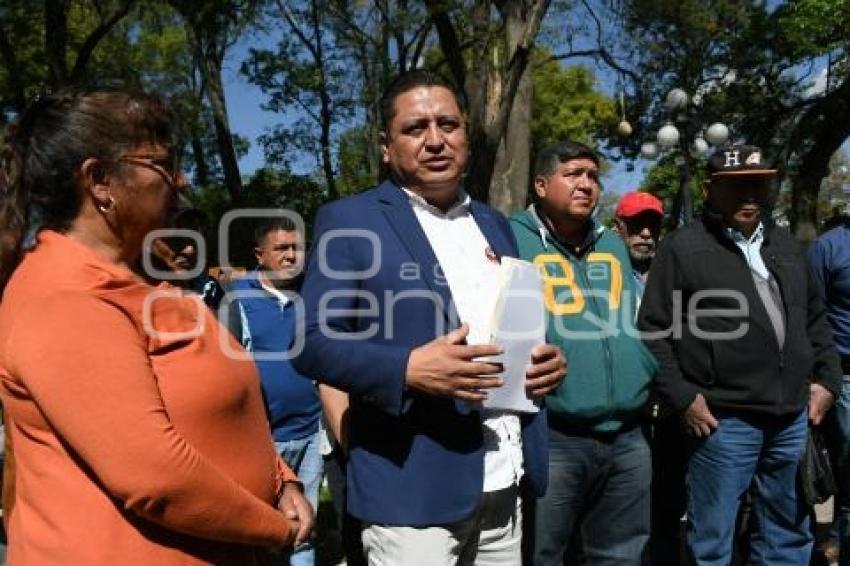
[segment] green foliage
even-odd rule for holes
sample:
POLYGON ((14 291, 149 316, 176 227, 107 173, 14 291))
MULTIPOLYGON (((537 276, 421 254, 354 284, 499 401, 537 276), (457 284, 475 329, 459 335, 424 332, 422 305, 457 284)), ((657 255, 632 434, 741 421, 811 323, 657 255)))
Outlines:
POLYGON ((618 120, 614 101, 596 90, 596 77, 590 69, 580 66, 563 68, 559 62, 551 59, 545 50, 539 50, 532 65, 532 75, 533 95, 531 132, 533 153, 552 142, 565 139, 571 139, 595 146, 598 139, 608 136, 616 125, 618 120))
MULTIPOLYGON (((671 214, 673 210, 675 199, 680 187, 680 176, 679 165, 675 164, 675 155, 669 154, 663 156, 653 165, 648 170, 641 184, 641 190, 651 193, 663 201, 665 214, 671 214)), ((690 184, 695 211, 699 210, 703 201, 703 186, 705 175, 703 167, 698 167, 692 173, 690 184)))
MULTIPOLYGON (((637 130, 654 131, 671 116, 660 102, 674 85, 699 96, 697 114, 704 125, 719 120, 729 124, 733 139, 760 146, 791 181, 792 191, 790 221, 814 222, 817 214, 816 193, 822 177, 829 173, 826 160, 850 134, 850 114, 846 102, 850 86, 850 0, 791 0, 781 3, 684 0, 631 0, 626 3, 626 29, 640 62, 636 67, 637 112, 643 116, 637 130)), ((636 137, 630 151, 635 151, 640 138, 636 137)))
MULTIPOLYGON (((295 175, 285 170, 262 168, 255 172, 245 185, 242 205, 247 208, 275 208, 291 210, 300 214, 309 222, 320 204, 324 201, 325 196, 320 186, 309 176, 295 175)), ((217 184, 191 190, 187 197, 208 215, 211 220, 216 221, 231 208, 227 193, 223 186, 217 184)))
POLYGON ((47 61, 44 48, 43 2, 34 3, 28 0, 4 0, 0 9, 0 31, 4 44, 8 45, 10 52, 1 54, 0 65, 0 124, 5 123, 9 113, 14 113, 20 110, 20 105, 46 85, 47 73, 47 61))
POLYGON ((351 128, 342 133, 339 140, 339 158, 338 188, 341 196, 354 194, 375 185, 376 181, 369 165, 370 153, 372 149, 366 126, 351 128))
POLYGON ((269 164, 286 165, 306 154, 321 161, 328 190, 335 194, 335 167, 331 155, 334 151, 333 135, 339 124, 348 121, 353 115, 356 104, 356 93, 350 86, 357 81, 352 73, 351 54, 339 44, 329 3, 317 0, 280 3, 270 17, 278 19, 285 28, 275 50, 251 48, 249 58, 242 63, 241 72, 269 97, 263 108, 269 111, 294 115, 295 119, 270 129, 260 138, 269 164))
POLYGON ((603 190, 600 195, 595 212, 595 217, 596 221, 605 226, 612 227, 615 214, 616 206, 620 199, 620 195, 616 193, 603 190))
POLYGON ((777 11, 775 19, 790 56, 796 58, 827 53, 833 50, 846 48, 850 31, 850 0, 798 0, 784 3, 777 11))
MULTIPOLYGON (((297 213, 303 218, 309 235, 312 221, 318 208, 324 201, 326 196, 318 183, 310 177, 294 175, 284 170, 261 168, 244 184, 241 206, 247 208, 269 209, 273 211, 284 209, 297 213)), ((213 226, 217 226, 224 214, 232 209, 228 192, 222 184, 215 184, 205 187, 193 189, 188 195, 193 204, 203 211, 213 226)), ((253 265, 253 232, 257 221, 249 219, 234 221, 229 234, 230 265, 245 267, 253 265)), ((217 257, 217 245, 211 244, 212 257, 217 257)), ((215 242, 218 234, 214 234, 208 241, 215 242)))

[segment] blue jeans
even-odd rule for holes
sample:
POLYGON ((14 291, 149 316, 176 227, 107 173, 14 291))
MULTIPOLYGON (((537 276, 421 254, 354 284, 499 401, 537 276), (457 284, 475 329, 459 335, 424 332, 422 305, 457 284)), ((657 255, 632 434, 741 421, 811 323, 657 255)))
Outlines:
POLYGON ((651 467, 650 449, 640 426, 605 438, 574 434, 549 427, 549 482, 546 494, 538 500, 535 518, 535 539, 534 562, 536 566, 561 565, 565 551, 573 540, 580 538, 585 565, 640 566, 642 552, 649 538, 651 467))
MULTIPOLYGON (((283 459, 296 474, 304 487, 304 494, 316 513, 318 509, 318 496, 323 474, 323 461, 320 451, 320 431, 304 438, 286 441, 279 441, 275 443, 278 452, 283 459)), ((313 566, 315 562, 315 550, 312 540, 308 540, 292 553, 287 555, 285 563, 294 566, 313 566)))
POLYGON ((834 501, 834 519, 830 535, 839 541, 840 549, 839 566, 850 566, 850 375, 843 376, 841 393, 827 417, 825 425, 836 468, 835 473, 838 485, 838 493, 834 501))
POLYGON ((731 560, 733 533, 740 499, 753 483, 752 514, 754 525, 750 541, 749 564, 764 566, 808 566, 813 542, 809 522, 809 511, 799 494, 797 479, 798 466, 805 448, 808 421, 805 409, 797 416, 781 418, 764 416, 736 417, 718 414, 719 426, 708 438, 692 438, 692 451, 687 472, 687 544, 691 563, 700 566, 727 566, 731 560))

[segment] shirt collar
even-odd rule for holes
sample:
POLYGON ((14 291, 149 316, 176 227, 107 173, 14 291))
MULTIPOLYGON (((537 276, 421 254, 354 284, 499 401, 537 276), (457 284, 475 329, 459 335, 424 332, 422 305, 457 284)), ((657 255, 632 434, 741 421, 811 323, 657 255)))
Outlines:
POLYGON ((752 235, 748 238, 741 232, 735 228, 727 226, 725 228, 725 233, 731 240, 737 244, 757 244, 762 242, 764 237, 764 226, 762 222, 760 222, 754 231, 752 235))
POLYGON ((604 226, 598 223, 592 218, 588 219, 587 231, 581 244, 577 247, 565 243, 557 234, 551 226, 551 223, 539 207, 534 204, 530 204, 527 210, 531 212, 531 215, 537 225, 544 248, 547 249, 546 240, 546 235, 550 240, 558 242, 577 257, 583 256, 596 242, 601 236, 605 229, 604 226))
POLYGON ((290 302, 290 298, 284 293, 275 287, 267 284, 262 276, 262 272, 258 270, 257 273, 257 281, 261 288, 273 296, 282 306, 290 302))
POLYGON ((456 202, 444 212, 439 208, 429 203, 420 195, 402 186, 402 190, 407 194, 409 201, 415 208, 419 208, 427 211, 434 215, 444 217, 454 217, 461 216, 468 213, 471 203, 471 197, 461 187, 458 191, 456 202))

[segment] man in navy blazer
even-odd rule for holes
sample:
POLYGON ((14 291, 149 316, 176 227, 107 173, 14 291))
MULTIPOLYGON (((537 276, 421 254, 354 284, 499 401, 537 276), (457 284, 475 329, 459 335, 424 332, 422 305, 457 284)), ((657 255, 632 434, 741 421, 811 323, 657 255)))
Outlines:
MULTIPOLYGON (((545 491, 547 456, 545 412, 525 415, 481 409, 488 388, 499 386, 501 366, 486 359, 501 352, 479 336, 492 303, 492 284, 500 256, 517 256, 516 242, 502 214, 469 198, 460 186, 468 155, 465 118, 451 84, 431 72, 416 69, 399 77, 386 91, 382 105, 384 125, 381 153, 393 179, 361 194, 323 206, 316 216, 314 242, 303 287, 306 322, 306 341, 294 364, 303 372, 350 394, 349 424, 348 510, 364 522, 363 546, 370 564, 438 565, 462 563, 519 564, 521 528, 520 485, 535 497, 545 491)), ((557 387, 565 375, 566 364, 559 349, 543 343, 534 350, 527 372, 527 390, 540 398, 557 387)))

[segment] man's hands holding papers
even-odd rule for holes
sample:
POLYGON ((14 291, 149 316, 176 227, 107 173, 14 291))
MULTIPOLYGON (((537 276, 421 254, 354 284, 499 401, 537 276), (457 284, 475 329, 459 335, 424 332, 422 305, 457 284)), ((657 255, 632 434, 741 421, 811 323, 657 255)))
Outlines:
MULTIPOLYGON (((487 396, 485 389, 500 387, 504 381, 498 376, 504 370, 501 363, 485 361, 487 356, 495 356, 503 353, 499 345, 466 345, 465 340, 469 332, 469 325, 464 323, 461 327, 412 351, 407 366, 406 382, 408 387, 433 395, 451 397, 473 402, 483 401, 487 396)), ((531 363, 526 370, 526 389, 532 397, 542 397, 557 388, 566 376, 566 361, 560 349, 550 344, 540 344, 531 351, 531 363)))
POLYGON ((542 397, 554 390, 560 385, 566 375, 567 363, 559 347, 549 344, 540 344, 533 349, 531 353, 532 358, 531 363, 526 372, 526 389, 529 395, 536 397, 542 397))
POLYGON ((469 325, 464 323, 457 329, 447 334, 413 350, 410 355, 407 366, 406 381, 408 387, 433 395, 451 397, 472 402, 482 402, 487 396, 485 389, 502 386, 503 380, 496 375, 503 371, 502 364, 475 359, 502 354, 502 348, 497 345, 466 345, 465 341, 469 331, 469 325))

